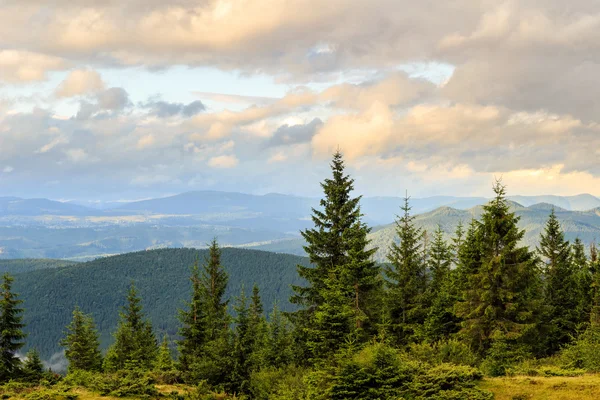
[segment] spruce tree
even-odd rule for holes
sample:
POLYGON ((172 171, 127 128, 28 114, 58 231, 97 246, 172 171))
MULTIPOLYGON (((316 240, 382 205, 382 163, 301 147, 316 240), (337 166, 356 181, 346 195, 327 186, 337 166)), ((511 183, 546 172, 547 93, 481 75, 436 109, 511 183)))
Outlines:
POLYGON ((590 313, 590 321, 592 328, 596 330, 600 329, 600 261, 595 243, 593 241, 590 246, 590 260, 589 264, 592 277, 591 287, 592 297, 590 313))
POLYGON ((23 372, 25 379, 29 382, 35 383, 39 382, 42 378, 44 373, 44 366, 39 354, 39 352, 35 349, 30 349, 26 355, 25 361, 23 363, 23 372))
POLYGON ((246 393, 248 388, 251 370, 251 358, 254 341, 252 329, 251 328, 252 320, 251 310, 248 304, 248 300, 243 285, 239 296, 235 299, 234 310, 236 315, 234 319, 235 325, 233 355, 233 369, 231 375, 231 383, 230 390, 236 393, 246 393))
POLYGON ((495 198, 483 207, 484 211, 480 222, 476 222, 476 232, 469 232, 465 244, 474 239, 474 248, 467 252, 474 252, 466 258, 467 249, 462 250, 465 263, 464 271, 467 281, 462 297, 464 301, 458 302, 455 308, 458 316, 464 320, 461 332, 474 350, 483 355, 498 341, 496 348, 509 348, 516 352, 522 349, 528 350, 527 342, 535 327, 537 310, 539 306, 539 274, 537 268, 537 257, 526 247, 519 247, 519 243, 524 235, 524 231, 519 229, 517 225, 519 218, 512 212, 505 196, 505 188, 498 180, 494 186, 495 198))
POLYGON ((72 321, 67 327, 67 331, 60 343, 65 349, 65 356, 69 362, 69 371, 72 372, 76 370, 95 371, 100 371, 102 367, 102 356, 99 347, 99 336, 91 315, 87 315, 82 312, 78 306, 74 308, 72 321))
POLYGON ((420 249, 421 249, 422 230, 414 225, 414 216, 410 215, 409 197, 404 197, 403 214, 396 222, 396 232, 399 243, 392 243, 388 257, 390 265, 385 268, 386 282, 388 289, 386 297, 386 308, 388 312, 389 324, 388 328, 395 344, 406 344, 418 339, 419 330, 424 322, 428 312, 426 295, 427 291, 427 272, 420 249))
POLYGON ((544 294, 544 304, 546 308, 544 315, 546 350, 549 354, 553 354, 570 341, 575 333, 579 320, 578 306, 579 302, 577 279, 571 260, 571 250, 569 242, 565 238, 553 208, 541 237, 538 251, 545 261, 544 272, 545 289, 544 294))
POLYGON ((189 372, 193 365, 203 354, 204 347, 208 338, 208 334, 206 312, 207 304, 202 303, 205 299, 204 293, 201 284, 200 272, 197 259, 192 269, 190 280, 192 288, 191 300, 187 303, 187 310, 179 310, 179 318, 182 325, 180 329, 179 333, 182 338, 178 343, 179 354, 179 369, 185 372, 189 372))
POLYGON ((129 290, 127 298, 127 303, 120 315, 120 319, 115 336, 115 341, 107 361, 108 368, 113 370, 134 369, 149 370, 153 368, 156 358, 158 350, 156 338, 153 332, 151 323, 145 318, 137 291, 132 283, 129 290))
POLYGON ((267 337, 267 332, 268 328, 264 313, 263 305, 261 300, 259 288, 255 283, 250 301, 249 312, 249 330, 252 340, 250 352, 250 361, 252 369, 258 369, 263 364, 264 360, 267 337))
POLYGON ((184 373, 185 379, 190 382, 194 382, 200 379, 206 379, 210 385, 223 384, 231 372, 231 333, 229 327, 230 319, 227 313, 228 300, 224 299, 228 281, 228 276, 221 262, 221 251, 215 238, 209 246, 209 253, 200 271, 196 264, 192 272, 192 298, 186 310, 180 312, 180 320, 183 326, 180 331, 182 338, 179 342, 179 367, 184 373))
POLYGON ((165 372, 170 371, 174 369, 174 362, 171 354, 171 350, 169 344, 168 336, 165 334, 162 342, 159 348, 155 368, 156 370, 165 372))
POLYGON ((577 284, 578 306, 577 306, 579 325, 587 325, 590 321, 590 315, 593 295, 592 290, 592 273, 583 242, 577 237, 571 247, 571 262, 577 278, 577 284))
MULTIPOLYGON (((314 349, 323 348, 323 344, 317 342, 326 338, 331 327, 326 325, 327 318, 322 318, 323 314, 329 312, 322 307, 328 307, 325 298, 334 296, 352 310, 351 315, 343 314, 349 318, 348 323, 365 340, 368 334, 375 331, 380 309, 375 301, 380 287, 378 267, 371 259, 376 249, 366 250, 369 243, 367 236, 370 230, 361 221, 362 216, 359 205, 360 197, 352 198, 354 181, 346 174, 342 155, 339 151, 334 154, 331 165, 332 176, 321 184, 325 196, 320 202, 322 210, 312 209, 312 220, 316 227, 300 232, 307 243, 305 249, 313 267, 297 266, 299 275, 307 282, 307 286, 293 286, 294 294, 289 301, 299 306, 299 310, 289 315, 298 331, 296 336, 312 343, 309 347, 314 349), (322 315, 316 323, 317 314, 322 315), (315 326, 325 331, 316 331, 315 326), (334 282, 335 290, 330 282, 334 282)), ((333 349, 337 348, 344 343, 334 343, 333 349)))
POLYGON ((269 318, 268 327, 268 337, 266 342, 265 357, 265 364, 275 368, 281 368, 291 363, 293 359, 293 349, 292 351, 293 340, 291 330, 288 322, 284 315, 279 310, 277 304, 275 304, 269 318))
POLYGON ((21 363, 16 353, 25 345, 23 341, 26 336, 23 331, 22 315, 23 309, 19 306, 23 303, 12 290, 12 286, 14 279, 9 275, 5 273, 0 290, 0 382, 4 382, 19 375, 21 363))
POLYGON ((218 338, 221 332, 228 329, 229 319, 227 312, 228 302, 224 297, 228 282, 228 275, 221 263, 221 250, 216 239, 210 243, 208 259, 205 262, 200 281, 200 289, 202 296, 202 303, 205 311, 205 321, 207 332, 207 340, 214 340, 218 338))
POLYGON ((444 241, 442 227, 438 225, 433 238, 429 251, 428 266, 431 277, 431 281, 428 286, 428 296, 431 303, 426 320, 424 325, 425 335, 427 339, 434 342, 449 338, 449 336, 457 331, 459 321, 454 314, 453 308, 454 304, 457 300, 454 288, 455 284, 451 267, 453 256, 451 247, 444 241))

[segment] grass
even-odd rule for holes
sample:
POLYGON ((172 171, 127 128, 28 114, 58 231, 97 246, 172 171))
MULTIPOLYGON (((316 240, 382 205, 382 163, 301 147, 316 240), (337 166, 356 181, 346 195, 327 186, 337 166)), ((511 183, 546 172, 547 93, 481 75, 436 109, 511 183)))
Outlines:
POLYGON ((557 400, 585 400, 600 399, 600 374, 586 374, 586 375, 574 377, 528 377, 524 376, 493 378, 486 378, 481 385, 481 388, 494 392, 495 400, 523 400, 527 399, 544 400, 548 399, 557 400))

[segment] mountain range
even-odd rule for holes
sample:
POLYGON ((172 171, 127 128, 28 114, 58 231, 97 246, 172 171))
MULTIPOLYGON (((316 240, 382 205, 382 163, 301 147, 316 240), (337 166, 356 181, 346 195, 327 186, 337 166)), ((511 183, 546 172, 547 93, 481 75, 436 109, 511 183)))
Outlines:
MULTIPOLYGON (((299 232, 312 226, 311 208, 319 206, 319 199, 278 194, 255 195, 227 192, 203 191, 185 193, 173 196, 125 203, 108 209, 96 209, 75 204, 43 199, 22 199, 14 197, 0 197, 0 258, 52 258, 82 261, 109 255, 141 250, 171 247, 203 247, 216 236, 222 245, 260 249, 300 255, 304 254, 299 232)), ((524 242, 534 246, 551 207, 555 207, 568 238, 580 237, 587 242, 600 238, 599 198, 588 194, 573 196, 511 196, 515 211, 522 217, 521 226, 529 230, 524 242)), ((436 196, 410 199, 413 214, 418 214, 417 223, 431 233, 439 223, 449 236, 461 219, 465 223, 477 216, 488 199, 481 197, 436 196)), ((385 252, 394 236, 393 220, 399 212, 403 199, 395 197, 366 197, 361 200, 361 210, 365 216, 365 222, 374 228, 370 238, 380 250, 377 254, 380 260, 385 259, 385 252)))

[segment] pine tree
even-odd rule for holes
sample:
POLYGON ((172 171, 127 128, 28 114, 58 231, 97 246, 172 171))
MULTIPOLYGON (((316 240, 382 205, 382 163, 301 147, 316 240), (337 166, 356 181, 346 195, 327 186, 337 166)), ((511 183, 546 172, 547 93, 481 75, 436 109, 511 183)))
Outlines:
POLYGON ((386 307, 389 314, 389 330, 396 344, 405 344, 417 339, 419 327, 424 323, 427 313, 427 303, 426 299, 427 283, 426 266, 423 262, 423 258, 420 250, 422 233, 421 229, 416 227, 414 223, 414 217, 410 215, 409 197, 405 197, 402 216, 396 222, 396 233, 400 244, 393 243, 389 251, 388 259, 391 265, 385 268, 386 282, 388 289, 386 300, 386 307))
POLYGON ((192 285, 192 292, 191 299, 187 305, 187 310, 179 310, 179 318, 182 325, 179 332, 182 339, 178 341, 179 357, 179 369, 185 372, 189 372, 193 365, 203 354, 204 347, 208 339, 206 311, 207 305, 202 302, 205 300, 204 292, 201 285, 200 273, 197 259, 192 269, 190 280, 192 285))
POLYGON ((115 336, 115 341, 107 361, 110 368, 115 370, 130 369, 138 369, 147 370, 152 369, 155 362, 158 350, 156 339, 150 322, 146 320, 142 310, 141 300, 138 296, 137 291, 132 283, 127 296, 127 303, 120 315, 120 319, 115 336))
POLYGON ((453 308, 454 304, 457 300, 454 288, 454 283, 453 274, 450 268, 452 263, 453 256, 451 247, 444 241, 442 227, 438 225, 430 249, 430 254, 428 260, 429 269, 431 276, 431 281, 428 286, 428 296, 431 303, 424 326, 425 334, 428 340, 435 342, 441 340, 446 339, 458 330, 458 320, 454 314, 453 308))
POLYGON ((39 352, 35 349, 30 349, 27 354, 25 360, 23 364, 23 373, 27 381, 35 383, 40 381, 43 376, 44 372, 44 366, 40 357, 39 352))
POLYGON ((19 373, 21 363, 16 353, 24 346, 23 340, 26 336, 23 331, 22 314, 23 310, 20 306, 22 302, 12 290, 12 286, 14 279, 9 275, 5 273, 0 290, 0 383, 16 377, 19 373))
POLYGON ((592 242, 590 246, 590 260, 589 264, 592 277, 591 290, 592 294, 592 298, 590 314, 590 322, 593 329, 598 330, 600 326, 600 259, 594 242, 592 242))
POLYGON ((251 368, 251 356, 253 348, 253 340, 251 326, 251 310, 248 304, 248 300, 243 285, 239 296, 235 299, 234 310, 236 315, 234 320, 235 325, 233 356, 233 368, 231 376, 231 385, 230 390, 236 393, 244 393, 248 390, 251 368))
POLYGON ((207 340, 214 340, 218 338, 221 332, 228 329, 229 319, 227 312, 228 302, 224 297, 228 282, 228 275, 221 263, 221 251, 215 238, 211 243, 209 249, 209 256, 205 263, 200 281, 200 288, 202 295, 202 303, 205 310, 205 320, 207 332, 207 340))
POLYGON ((102 356, 99 347, 99 336, 91 315, 87 315, 82 312, 78 306, 74 308, 72 321, 67 327, 67 332, 64 339, 59 343, 65 348, 65 355, 69 363, 69 369, 71 372, 76 370, 95 371, 100 371, 102 367, 102 356))
POLYGON ((467 257, 467 249, 463 248, 464 274, 468 281, 462 296, 464 301, 458 302, 455 308, 458 316, 464 319, 461 333, 468 341, 473 349, 480 354, 485 354, 495 341, 506 343, 515 351, 525 346, 529 333, 534 332, 536 311, 539 306, 539 278, 537 268, 537 258, 528 248, 517 246, 525 233, 517 227, 519 219, 511 210, 505 196, 505 188, 498 180, 494 186, 495 198, 485 206, 481 221, 476 223, 474 233, 471 227, 464 244, 468 246, 469 241, 475 240, 473 249, 468 250, 471 254, 467 257))
MULTIPOLYGON (((376 249, 367 250, 369 229, 361 221, 362 216, 359 205, 360 197, 352 198, 353 180, 346 174, 342 154, 336 151, 331 166, 333 177, 321 183, 325 196, 320 203, 323 211, 313 209, 312 219, 315 227, 301 232, 307 243, 305 249, 314 267, 298 266, 298 274, 307 282, 307 286, 293 286, 294 294, 290 301, 299 306, 299 310, 289 315, 298 331, 297 336, 313 343, 309 347, 314 349, 323 347, 317 342, 327 337, 328 333, 315 331, 315 326, 328 331, 333 329, 323 324, 328 318, 321 318, 319 324, 315 323, 316 315, 325 312, 321 307, 328 307, 325 298, 333 295, 352 309, 349 322, 353 330, 361 331, 363 339, 376 330, 376 325, 380 309, 375 300, 381 284, 378 277, 379 273, 378 267, 371 259, 376 249), (332 289, 329 283, 334 282, 339 293, 330 293, 332 289)), ((334 348, 339 347, 343 343, 335 343, 334 348)))
POLYGON ((250 352, 250 363, 252 369, 258 369, 264 362, 265 352, 267 337, 267 332, 268 328, 264 313, 263 305, 261 300, 259 287, 255 284, 253 288, 249 309, 249 330, 252 341, 250 352))
POLYGON ((572 267, 575 272, 577 279, 577 286, 578 304, 577 308, 579 325, 585 325, 589 323, 593 296, 592 289, 592 273, 583 242, 577 237, 571 247, 571 257, 572 267))
POLYGON ((156 370, 165 372, 170 371, 174 369, 174 362, 171 354, 171 350, 169 344, 168 336, 165 334, 162 342, 159 348, 155 368, 156 370))
POLYGON ((187 381, 194 382, 205 378, 212 385, 222 384, 231 371, 231 333, 229 327, 230 319, 227 313, 228 300, 224 299, 228 281, 228 276, 224 268, 221 264, 221 251, 215 238, 209 246, 209 254, 200 272, 196 264, 192 272, 192 298, 188 305, 188 309, 180 312, 180 320, 183 326, 180 331, 182 339, 179 343, 179 369, 183 371, 187 381))
POLYGON ((578 306, 579 300, 576 276, 571 259, 571 250, 569 242, 565 240, 564 235, 553 208, 541 237, 538 251, 545 260, 544 274, 545 278, 545 294, 544 303, 547 309, 543 319, 547 330, 545 336, 547 344, 545 349, 549 354, 553 354, 570 341, 575 333, 579 320, 578 306))
POLYGON ((279 310, 277 304, 275 304, 269 318, 268 329, 268 339, 266 343, 265 356, 265 364, 275 368, 281 368, 291 363, 293 359, 293 353, 292 346, 293 340, 289 324, 286 318, 279 310))
POLYGON ((458 257, 459 251, 462 245, 465 235, 464 226, 462 220, 460 220, 455 230, 454 236, 452 239, 452 243, 451 247, 452 255, 453 256, 452 260, 455 265, 458 265, 459 262, 458 257))

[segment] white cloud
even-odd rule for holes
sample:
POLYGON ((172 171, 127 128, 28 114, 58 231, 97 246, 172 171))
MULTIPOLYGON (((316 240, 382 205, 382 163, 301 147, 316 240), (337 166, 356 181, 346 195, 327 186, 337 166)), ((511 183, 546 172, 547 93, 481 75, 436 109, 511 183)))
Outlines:
POLYGON ((14 168, 11 166, 5 166, 2 171, 4 173, 10 173, 14 171, 14 168))
POLYGON ((98 92, 104 89, 105 86, 99 73, 92 70, 79 69, 71 72, 69 74, 65 79, 56 89, 55 93, 57 97, 70 97, 98 92))
POLYGON ((234 155, 221 155, 223 156, 218 156, 210 158, 208 162, 208 165, 213 168, 225 168, 223 169, 233 168, 238 165, 239 161, 234 155))

